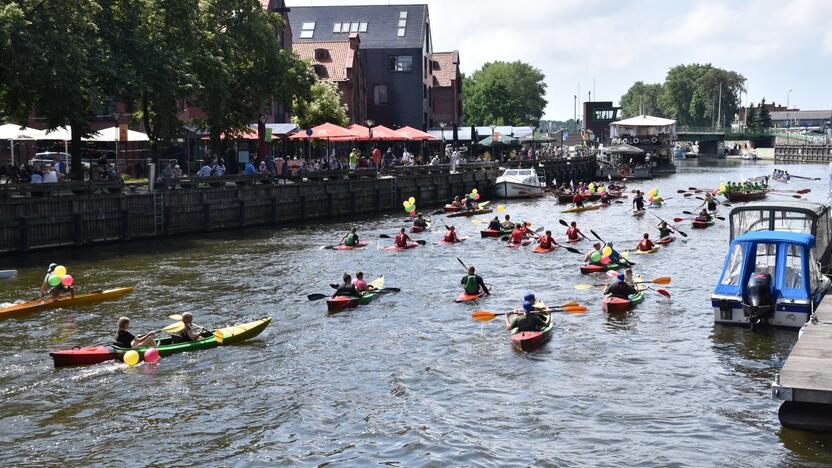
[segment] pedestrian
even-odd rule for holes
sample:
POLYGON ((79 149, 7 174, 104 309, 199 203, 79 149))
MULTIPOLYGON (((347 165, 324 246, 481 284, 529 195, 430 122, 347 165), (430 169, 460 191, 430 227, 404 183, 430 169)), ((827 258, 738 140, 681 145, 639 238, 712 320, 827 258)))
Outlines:
POLYGON ((455 173, 457 168, 458 163, 459 165, 460 156, 459 152, 455 149, 454 149, 451 155, 450 167, 450 171, 451 173, 455 173))
POLYGON ((381 164, 382 154, 380 150, 377 146, 375 146, 372 151, 371 155, 371 159, 374 164, 375 168, 377 168, 381 167, 381 164))
POLYGON ((359 164, 360 154, 357 148, 352 148, 352 150, 349 155, 349 167, 352 171, 353 170, 357 169, 359 164))

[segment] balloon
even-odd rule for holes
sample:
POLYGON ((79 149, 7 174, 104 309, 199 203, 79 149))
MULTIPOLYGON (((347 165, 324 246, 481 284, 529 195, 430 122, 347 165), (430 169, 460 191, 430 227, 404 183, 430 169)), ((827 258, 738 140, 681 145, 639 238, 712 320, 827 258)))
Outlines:
POLYGON ((64 275, 61 279, 60 283, 66 286, 71 286, 74 280, 72 276, 70 275, 64 275))
POLYGON ((480 194, 474 194, 474 200, 479 200, 480 198, 480 194))
POLYGON ((497 210, 499 213, 503 213, 505 211, 505 207, 503 205, 499 205, 497 206, 497 210))
POLYGON ((416 201, 414 197, 410 197, 408 200, 410 205, 415 204, 415 200, 416 201))
POLYGON ((471 193, 476 195, 478 192, 478 190, 477 189, 473 189, 471 193))
POLYGON ((602 256, 600 260, 600 263, 603 265, 608 265, 610 262, 610 260, 608 256, 602 256))
POLYGON ((470 200, 471 199, 474 199, 475 195, 475 193, 474 195, 473 193, 469 195, 470 200))
POLYGON ((651 195, 648 199, 648 202, 653 203, 654 199, 651 195))
POLYGON ((594 262, 598 262, 600 261, 602 257, 601 253, 597 252, 593 252, 590 257, 591 261, 594 262))
POLYGON ((600 187, 598 190, 599 195, 600 194, 603 194, 605 191, 604 187, 600 187))
POLYGON ((158 351, 155 347, 150 347, 144 354, 144 360, 149 363, 153 363, 157 362, 160 358, 160 355, 158 351))
POLYGON ((416 210, 412 210, 408 213, 412 216, 415 216, 416 214, 416 210))
POLYGON ((606 275, 608 278, 617 279, 618 273, 617 271, 611 270, 612 271, 608 271, 606 275))
POLYGON ((403 206, 406 207, 410 204, 408 200, 406 200, 403 202, 403 206))
POLYGON ((140 357, 137 351, 133 350, 129 350, 124 354, 123 359, 124 363, 130 366, 134 366, 139 363, 140 357))
POLYGON ((61 282, 61 278, 58 276, 53 274, 49 276, 47 281, 50 286, 58 286, 61 282))
POLYGON ((60 265, 55 268, 54 272, 53 272, 56 276, 61 277, 67 274, 67 270, 64 266, 60 265))
POLYGON ((605 256, 609 256, 612 252, 612 248, 608 246, 606 246, 602 249, 601 253, 605 256))

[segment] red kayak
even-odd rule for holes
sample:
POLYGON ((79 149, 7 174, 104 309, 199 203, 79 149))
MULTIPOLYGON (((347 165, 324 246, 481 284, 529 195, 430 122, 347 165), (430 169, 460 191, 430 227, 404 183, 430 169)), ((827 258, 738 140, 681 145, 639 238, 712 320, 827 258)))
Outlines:
POLYGON ((584 239, 583 238, 579 237, 575 239, 567 239, 566 242, 569 243, 575 243, 580 241, 584 239))
POLYGON ((437 244, 447 244, 449 245, 460 244, 467 240, 467 237, 461 237, 459 238, 458 238, 457 242, 451 242, 444 240, 444 239, 437 242, 437 244))
POLYGON ((704 229, 714 225, 715 221, 714 220, 708 221, 700 221, 694 220, 692 223, 692 227, 698 229, 704 229))
POLYGON ((602 298, 602 307, 604 311, 611 314, 618 313, 623 313, 629 311, 636 305, 643 301, 644 295, 644 291, 640 291, 632 295, 627 299, 609 296, 602 298))
POLYGON ((510 248, 518 248, 522 246, 527 246, 531 244, 531 240, 525 240, 520 244, 509 242, 505 245, 510 248))
POLYGON ((418 247, 420 245, 417 243, 411 243, 406 246, 407 247, 391 246, 384 248, 384 250, 393 251, 397 251, 406 250, 418 247))
POLYGON ((459 207, 456 207, 449 204, 444 206, 444 212, 447 213, 453 213, 458 212, 463 208, 459 207))
POLYGON ((410 233, 420 233, 426 230, 426 228, 425 227, 417 226, 412 226, 410 229, 410 233))
POLYGON ((98 346, 96 347, 75 348, 68 350, 56 351, 51 353, 55 367, 77 365, 91 365, 100 363, 118 358, 114 348, 110 346, 98 346))
POLYGON ((675 236, 670 236, 665 238, 660 239, 655 243, 659 244, 668 244, 676 240, 675 236))
POLYGON ((535 253, 548 253, 554 251, 557 247, 554 246, 550 248, 545 248, 539 245, 533 249, 534 254, 535 253))
POLYGON ((514 329, 511 331, 512 335, 511 336, 512 346, 517 349, 522 351, 531 352, 540 348, 550 340, 553 329, 553 323, 551 315, 547 315, 544 327, 538 331, 529 331, 519 332, 514 329))
POLYGON ((463 292, 459 294, 455 300, 455 302, 459 303, 463 302, 472 301, 477 299, 481 297, 485 294, 484 291, 479 292, 481 293, 475 294, 467 294, 467 293, 463 291, 463 292))
POLYGON ((621 268, 619 265, 611 263, 607 265, 597 265, 593 264, 583 265, 579 268, 582 274, 586 274, 604 272, 621 268))
POLYGON ((334 247, 333 246, 333 250, 350 250, 358 248, 362 248, 368 245, 368 242, 364 241, 359 241, 358 244, 353 246, 341 244, 334 247))
POLYGON ((482 238, 486 238, 501 237, 504 235, 510 235, 512 231, 502 231, 487 229, 488 230, 484 230, 480 231, 481 235, 482 238))

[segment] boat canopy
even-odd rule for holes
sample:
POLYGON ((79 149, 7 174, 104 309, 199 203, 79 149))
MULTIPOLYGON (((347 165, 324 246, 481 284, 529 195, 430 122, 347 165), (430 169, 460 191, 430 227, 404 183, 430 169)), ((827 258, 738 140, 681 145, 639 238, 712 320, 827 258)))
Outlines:
POLYGON ((753 274, 770 274, 772 278, 772 298, 803 300, 809 300, 827 283, 815 258, 813 250, 815 239, 811 234, 775 231, 759 231, 741 235, 731 242, 728 255, 714 293, 729 296, 740 296, 744 294, 745 286, 753 274))

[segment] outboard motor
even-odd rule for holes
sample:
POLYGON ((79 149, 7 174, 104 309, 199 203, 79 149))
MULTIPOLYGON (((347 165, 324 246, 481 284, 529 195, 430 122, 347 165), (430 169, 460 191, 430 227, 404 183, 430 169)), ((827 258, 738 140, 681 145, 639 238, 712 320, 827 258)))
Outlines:
POLYGON ((754 273, 749 280, 747 287, 747 291, 748 303, 743 303, 743 307, 744 315, 748 318, 751 330, 761 323, 767 324, 769 318, 773 315, 774 307, 771 291, 771 275, 766 273, 754 273))

